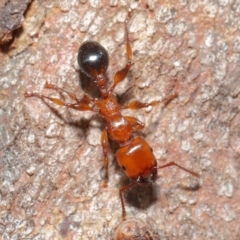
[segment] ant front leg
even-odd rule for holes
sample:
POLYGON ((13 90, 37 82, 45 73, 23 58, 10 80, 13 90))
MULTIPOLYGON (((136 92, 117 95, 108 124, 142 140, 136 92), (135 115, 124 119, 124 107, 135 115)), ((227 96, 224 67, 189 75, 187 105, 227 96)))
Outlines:
POLYGON ((141 121, 134 117, 130 116, 124 116, 124 117, 131 125, 134 131, 141 131, 144 127, 144 123, 141 122, 141 121))
POLYGON ((155 167, 158 169, 164 168, 172 166, 175 166, 189 173, 198 178, 201 176, 197 173, 185 168, 178 164, 174 162, 170 162, 166 164, 161 166, 155 167))
POLYGON ((77 103, 66 103, 64 102, 60 99, 47 96, 40 93, 32 92, 25 92, 25 97, 32 97, 34 96, 39 98, 44 101, 46 99, 58 105, 62 106, 66 106, 67 108, 71 108, 80 111, 85 111, 90 110, 88 111, 93 111, 92 106, 91 106, 94 102, 94 100, 87 95, 85 93, 82 99, 78 99, 75 94, 69 92, 61 88, 60 88, 53 84, 46 83, 44 87, 47 88, 52 89, 57 91, 61 94, 62 93, 66 93, 70 98, 76 102, 77 103))
POLYGON ((126 34, 126 48, 127 58, 127 62, 126 66, 122 69, 116 72, 114 76, 114 81, 113 86, 112 86, 110 91, 113 91, 117 84, 124 80, 127 75, 130 68, 132 64, 132 50, 129 39, 127 25, 129 19, 131 15, 131 10, 129 10, 127 18, 125 22, 126 34))
POLYGON ((120 199, 122 208, 122 220, 125 220, 126 218, 126 213, 124 199, 123 193, 128 190, 136 186, 137 184, 137 182, 134 182, 121 188, 119 190, 120 199))

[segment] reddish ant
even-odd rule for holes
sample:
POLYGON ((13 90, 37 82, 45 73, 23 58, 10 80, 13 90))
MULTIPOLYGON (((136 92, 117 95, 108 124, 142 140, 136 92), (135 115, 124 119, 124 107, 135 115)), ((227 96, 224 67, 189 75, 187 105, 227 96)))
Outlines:
MULTIPOLYGON (((157 170, 161 168, 165 168, 173 165, 199 178, 199 174, 185 168, 174 162, 170 162, 162 166, 157 166, 157 162, 150 146, 142 137, 134 136, 134 132, 143 130, 144 124, 135 117, 127 116, 122 116, 121 109, 139 109, 156 105, 161 101, 153 101, 149 103, 143 103, 136 100, 132 101, 125 106, 120 106, 113 92, 118 83, 122 82, 125 78, 132 64, 132 52, 128 36, 127 23, 130 16, 130 10, 128 16, 125 22, 126 30, 126 51, 128 61, 124 68, 115 73, 113 84, 109 90, 106 85, 107 79, 105 75, 108 67, 109 59, 106 49, 97 42, 91 41, 86 41, 80 46, 78 56, 78 63, 82 72, 93 78, 99 89, 101 94, 101 98, 92 98, 85 93, 80 100, 74 94, 67 91, 52 84, 46 83, 44 88, 52 89, 67 94, 75 103, 65 103, 61 100, 57 98, 49 97, 39 93, 34 93, 26 92, 24 97, 30 97, 34 96, 43 100, 47 99, 56 104, 81 111, 92 111, 105 119, 106 123, 106 127, 102 134, 101 140, 104 158, 104 166, 106 170, 105 175, 105 187, 108 179, 108 149, 109 151, 108 135, 119 147, 116 153, 116 158, 118 163, 126 174, 133 182, 119 189, 122 211, 122 218, 125 219, 126 215, 125 207, 123 197, 123 193, 127 190, 137 185, 146 186, 155 182, 157 178, 157 170)), ((166 104, 178 95, 174 93, 163 100, 166 104)))

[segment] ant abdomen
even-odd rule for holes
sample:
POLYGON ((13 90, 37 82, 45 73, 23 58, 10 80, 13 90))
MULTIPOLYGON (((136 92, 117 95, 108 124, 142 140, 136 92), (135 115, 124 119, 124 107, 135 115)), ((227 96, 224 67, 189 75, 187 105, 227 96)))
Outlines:
POLYGON ((81 70, 86 74, 90 76, 95 78, 100 75, 104 75, 106 72, 109 62, 109 58, 108 53, 104 47, 100 44, 98 42, 90 41, 86 41, 80 46, 77 59, 81 70))

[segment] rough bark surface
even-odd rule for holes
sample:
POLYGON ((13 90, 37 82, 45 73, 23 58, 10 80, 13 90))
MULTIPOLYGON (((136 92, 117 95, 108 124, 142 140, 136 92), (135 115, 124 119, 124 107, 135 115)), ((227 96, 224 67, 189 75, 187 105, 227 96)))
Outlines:
POLYGON ((5 44, 11 41, 13 37, 13 32, 17 29, 18 29, 22 26, 22 22, 24 18, 24 14, 26 10, 28 5, 31 1, 32 0, 2 0, 0 3, 0 44, 5 44))
MULTIPOLYGON (((150 188, 134 188, 125 194, 127 217, 134 217, 137 222, 129 221, 129 229, 136 230, 142 235, 140 239, 240 239, 240 193, 239 189, 240 181, 240 67, 240 0, 212 1, 174 0, 168 1, 151 0, 147 1, 131 1, 129 5, 133 11, 128 27, 129 29, 134 63, 126 80, 115 89, 122 104, 134 98, 146 102, 161 99, 175 91, 180 95, 166 107, 161 104, 151 109, 127 112, 125 114, 135 116, 145 123, 143 135, 152 147, 160 166, 172 160, 201 174, 198 179, 174 167, 160 170, 156 184, 150 188), (141 225, 148 230, 141 232, 141 225)), ((61 97, 55 92, 43 88, 45 82, 53 83, 76 94, 79 98, 83 93, 79 82, 82 77, 78 70, 76 59, 78 48, 82 42, 89 39, 98 41, 109 51, 110 61, 108 75, 110 82, 115 71, 122 68, 126 62, 124 21, 126 17, 128 7, 125 0, 81 0, 48 0, 44 1, 33 1, 25 16, 23 31, 15 38, 12 44, 0 54, 0 148, 0 239, 122 239, 115 236, 125 236, 126 223, 121 227, 115 228, 121 221, 121 208, 118 189, 129 182, 114 160, 114 151, 110 152, 109 179, 108 188, 101 187, 104 175, 102 150, 100 143, 101 132, 105 123, 91 113, 69 110, 33 97, 27 99, 23 96, 25 91, 34 91, 61 97)), ((139 239, 133 231, 133 239, 139 239)))

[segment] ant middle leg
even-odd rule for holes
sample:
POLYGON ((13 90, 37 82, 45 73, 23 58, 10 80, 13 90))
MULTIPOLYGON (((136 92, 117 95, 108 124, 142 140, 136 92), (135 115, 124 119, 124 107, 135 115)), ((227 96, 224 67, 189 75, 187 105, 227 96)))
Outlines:
POLYGON ((164 104, 164 106, 168 105, 172 100, 178 96, 178 95, 175 91, 174 93, 166 97, 160 101, 156 100, 149 103, 144 103, 137 100, 134 100, 130 102, 126 105, 121 108, 124 109, 136 109, 134 110, 144 108, 151 106, 155 106, 159 104, 161 102, 165 103, 164 104))
POLYGON ((127 63, 124 68, 116 72, 114 76, 114 81, 113 85, 110 90, 111 91, 113 91, 117 84, 124 80, 127 75, 130 68, 132 64, 132 50, 129 39, 128 32, 127 24, 129 19, 131 15, 131 10, 129 9, 127 18, 125 22, 126 36, 126 47, 127 59, 127 63))
POLYGON ((103 185, 103 187, 107 187, 108 177, 108 166, 109 162, 108 155, 109 143, 108 139, 107 130, 105 129, 102 133, 101 140, 103 152, 104 157, 104 161, 105 175, 103 185))

